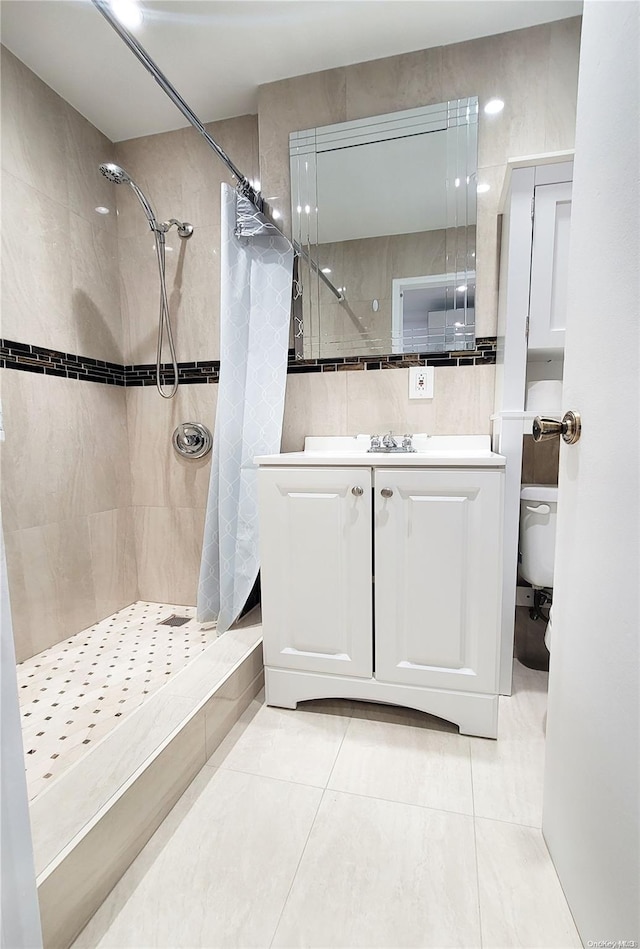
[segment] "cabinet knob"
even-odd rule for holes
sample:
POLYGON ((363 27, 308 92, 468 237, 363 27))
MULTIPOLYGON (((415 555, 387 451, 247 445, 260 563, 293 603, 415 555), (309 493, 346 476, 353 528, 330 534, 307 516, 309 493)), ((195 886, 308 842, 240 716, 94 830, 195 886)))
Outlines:
POLYGON ((389 488, 383 488, 382 490, 381 488, 381 493, 382 497, 387 498, 389 498, 393 496, 393 490, 389 488))
POLYGON ((355 486, 353 487, 352 488, 352 494, 357 497, 359 497, 363 495, 364 491, 362 487, 360 486, 355 486))

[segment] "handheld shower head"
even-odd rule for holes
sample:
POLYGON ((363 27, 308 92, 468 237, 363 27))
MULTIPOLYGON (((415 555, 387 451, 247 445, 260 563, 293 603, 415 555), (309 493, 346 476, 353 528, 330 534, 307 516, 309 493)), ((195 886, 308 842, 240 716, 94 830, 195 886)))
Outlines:
POLYGON ((131 178, 121 167, 114 163, 104 163, 99 166, 100 172, 110 181, 116 184, 127 183, 131 183, 131 178))
POLYGON ((144 211, 151 229, 158 234, 163 236, 164 228, 158 225, 154 211, 149 201, 144 194, 131 177, 125 170, 115 163, 107 162, 109 163, 102 163, 99 167, 100 172, 110 181, 115 184, 129 184, 136 195, 144 211))

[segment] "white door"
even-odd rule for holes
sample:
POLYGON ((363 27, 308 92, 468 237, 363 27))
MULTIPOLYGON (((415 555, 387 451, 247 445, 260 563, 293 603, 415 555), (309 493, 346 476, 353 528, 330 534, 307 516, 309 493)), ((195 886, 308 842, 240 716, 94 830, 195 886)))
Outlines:
POLYGON ((258 475, 260 512, 263 628, 265 666, 362 677, 372 676, 372 582, 371 521, 371 473, 369 468, 261 468, 258 475))
POLYGON ((501 570, 500 553, 501 531, 502 471, 475 470, 377 470, 374 475, 375 621, 375 676, 381 681, 419 686, 488 693, 496 691, 501 570))
POLYGON ((534 222, 532 251, 528 346, 529 350, 562 351, 564 347, 567 303, 567 282, 572 192, 572 182, 537 185, 534 192, 534 222))
POLYGON ((639 860, 640 838, 638 643, 639 456, 639 282, 638 278, 640 202, 638 128, 639 101, 637 51, 640 46, 640 6, 635 3, 584 3, 568 289, 569 296, 564 377, 563 408, 581 411, 583 427, 581 440, 573 446, 561 445, 556 562, 551 648, 543 832, 584 945, 637 945, 640 940, 639 860), (602 339, 604 327, 618 343, 614 347, 602 339))

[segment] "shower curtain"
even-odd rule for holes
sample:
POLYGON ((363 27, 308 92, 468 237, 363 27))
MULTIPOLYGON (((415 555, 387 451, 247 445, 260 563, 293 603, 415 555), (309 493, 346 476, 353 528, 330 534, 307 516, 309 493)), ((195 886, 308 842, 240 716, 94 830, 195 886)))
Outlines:
POLYGON ((279 452, 284 408, 291 302, 293 250, 287 238, 267 225, 253 237, 236 237, 236 204, 239 199, 234 189, 223 183, 221 191, 221 293, 220 310, 221 364, 209 491, 196 614, 200 623, 217 622, 218 633, 225 632, 239 615, 255 583, 259 569, 257 489, 257 469, 254 456, 279 452))

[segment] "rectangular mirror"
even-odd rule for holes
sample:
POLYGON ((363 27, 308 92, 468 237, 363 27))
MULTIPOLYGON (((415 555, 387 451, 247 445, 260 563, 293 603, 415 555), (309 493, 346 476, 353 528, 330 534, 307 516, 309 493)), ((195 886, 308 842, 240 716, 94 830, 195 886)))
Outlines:
POLYGON ((471 97, 429 106, 290 133, 292 235, 300 254, 298 260, 298 297, 294 325, 295 353, 300 359, 405 353, 428 353, 475 348, 476 201, 478 97, 471 97))

